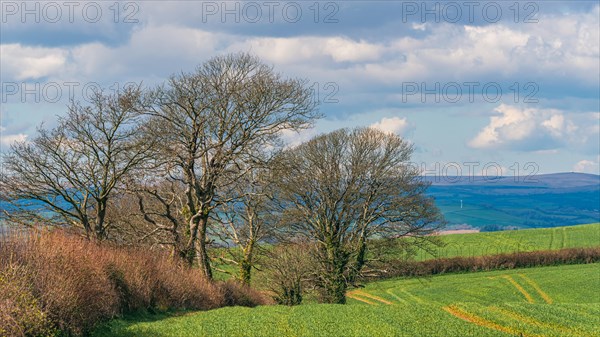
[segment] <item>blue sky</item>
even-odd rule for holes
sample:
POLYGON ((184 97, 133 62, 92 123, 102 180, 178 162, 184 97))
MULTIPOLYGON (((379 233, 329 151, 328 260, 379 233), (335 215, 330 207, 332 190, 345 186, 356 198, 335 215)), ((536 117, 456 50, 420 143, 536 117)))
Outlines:
POLYGON ((40 2, 2 1, 0 11, 1 94, 0 151, 6 151, 13 140, 32 138, 40 122, 52 127, 57 115, 65 112, 69 94, 84 101, 86 90, 98 86, 110 92, 132 81, 154 86, 175 72, 189 71, 212 56, 238 51, 253 52, 286 76, 307 78, 318 93, 324 118, 305 133, 284 135, 289 142, 297 143, 319 133, 342 127, 371 126, 401 135, 415 144, 414 162, 432 174, 498 174, 507 175, 575 171, 599 174, 600 128, 600 9, 597 1, 470 1, 466 2, 378 1, 281 2, 277 1, 152 1, 40 2))

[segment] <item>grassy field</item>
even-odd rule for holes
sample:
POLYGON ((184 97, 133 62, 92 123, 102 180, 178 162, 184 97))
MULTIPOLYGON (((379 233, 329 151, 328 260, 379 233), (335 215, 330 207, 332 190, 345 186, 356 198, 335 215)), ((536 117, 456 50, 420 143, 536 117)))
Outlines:
POLYGON ((156 317, 152 319, 117 320, 97 332, 96 336, 462 336, 600 336, 600 296, 598 292, 600 285, 600 264, 589 264, 523 269, 504 271, 437 276, 429 279, 399 279, 372 283, 362 289, 350 291, 348 305, 331 305, 311 304, 294 307, 268 306, 250 309, 237 307, 219 309, 211 311, 192 313, 176 317, 156 317))
MULTIPOLYGON (((505 231, 446 235, 441 237, 446 246, 437 248, 435 253, 437 257, 477 256, 529 251, 548 250, 567 248, 573 248, 594 247, 600 245, 600 223, 583 225, 537 229, 529 229, 505 231)), ((431 254, 420 249, 414 259, 423 260, 434 258, 431 254)))
MULTIPOLYGON (((444 235, 440 237, 445 245, 434 249, 433 255, 429 252, 422 249, 417 250, 414 260, 421 261, 436 258, 454 257, 461 256, 466 257, 530 251, 551 250, 566 248, 578 248, 595 247, 600 245, 600 223, 550 228, 513 230, 507 231, 444 235)), ((403 255, 399 249, 392 247, 384 254, 391 258, 397 258, 403 255)), ((219 269, 235 274, 238 270, 234 265, 216 264, 219 269)), ((230 279, 230 274, 216 271, 214 276, 218 279, 230 279)), ((254 271, 255 280, 262 281, 262 276, 260 272, 254 271)))

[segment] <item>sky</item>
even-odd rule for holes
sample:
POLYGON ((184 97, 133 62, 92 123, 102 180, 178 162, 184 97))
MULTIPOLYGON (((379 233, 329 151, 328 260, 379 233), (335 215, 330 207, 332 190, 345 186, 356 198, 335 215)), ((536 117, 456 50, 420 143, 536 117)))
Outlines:
POLYGON ((295 145, 316 135, 344 127, 370 126, 400 135, 416 146, 412 161, 428 175, 453 175, 522 176, 559 172, 600 173, 600 9, 598 1, 319 1, 0 1, 0 152, 8 151, 13 141, 32 139, 41 123, 50 128, 67 108, 70 98, 84 102, 95 87, 111 92, 135 82, 152 88, 174 74, 193 71, 199 64, 215 56, 235 52, 254 53, 284 76, 302 78, 313 88, 323 117, 314 128, 298 134, 285 133, 285 139, 295 145))

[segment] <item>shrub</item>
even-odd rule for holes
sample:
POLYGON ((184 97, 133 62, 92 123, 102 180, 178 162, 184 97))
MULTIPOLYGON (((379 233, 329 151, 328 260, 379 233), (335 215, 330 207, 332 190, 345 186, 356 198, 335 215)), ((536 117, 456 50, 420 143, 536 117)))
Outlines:
POLYGON ((57 331, 54 328, 46 313, 41 309, 38 301, 32 293, 31 285, 27 282, 27 277, 24 277, 27 272, 23 267, 9 265, 0 271, 0 336, 48 336, 55 335, 57 331))
POLYGON ((379 279, 402 276, 423 276, 448 273, 459 272, 487 271, 491 270, 546 266, 566 264, 576 264, 600 262, 600 247, 593 248, 572 248, 557 250, 527 252, 523 252, 485 256, 444 258, 416 262, 414 261, 398 260, 386 261, 375 268, 386 271, 369 278, 379 279))
POLYGON ((99 323, 121 315, 140 311, 153 312, 172 310, 206 310, 228 305, 240 305, 253 306, 265 303, 260 294, 247 288, 227 283, 215 283, 205 280, 197 269, 192 269, 179 265, 160 252, 150 252, 141 248, 121 248, 107 243, 99 244, 59 231, 38 233, 33 232, 0 238, 0 335, 48 335, 57 329, 65 335, 86 335, 99 323))
POLYGON ((31 239, 25 243, 24 252, 25 261, 24 268, 29 268, 33 276, 31 282, 43 308, 59 329, 75 335, 85 334, 91 330, 97 322, 114 317, 119 313, 118 297, 113 285, 107 276, 103 265, 107 256, 101 248, 82 239, 48 233, 31 239))
POLYGON ((256 306, 260 304, 267 304, 267 303, 262 294, 243 283, 238 281, 230 280, 222 284, 223 293, 225 302, 222 304, 225 306, 233 306, 237 305, 242 306, 252 307, 256 306))
POLYGON ((287 305, 298 305, 302 302, 307 279, 312 271, 316 270, 310 254, 308 245, 304 244, 290 244, 277 246, 270 254, 266 265, 270 267, 267 271, 267 279, 270 289, 274 294, 273 298, 278 304, 287 305))

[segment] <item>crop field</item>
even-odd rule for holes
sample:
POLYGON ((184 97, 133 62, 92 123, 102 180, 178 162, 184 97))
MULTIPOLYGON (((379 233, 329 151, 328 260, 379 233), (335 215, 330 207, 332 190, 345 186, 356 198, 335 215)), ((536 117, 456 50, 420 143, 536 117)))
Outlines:
POLYGON ((348 295, 348 305, 307 304, 294 307, 270 306, 251 308, 231 307, 204 312, 190 313, 175 317, 157 317, 150 319, 115 320, 98 331, 96 336, 462 336, 600 336, 600 264, 588 264, 437 276, 426 279, 398 279, 371 283, 364 288, 351 290, 348 295))
MULTIPOLYGON (((434 249, 437 257, 475 256, 490 255, 508 253, 569 248, 597 247, 600 242, 600 223, 593 224, 537 229, 530 229, 490 232, 444 235, 442 239, 446 246, 434 249)), ((421 249, 416 256, 416 260, 424 260, 433 258, 433 256, 421 249)))
MULTIPOLYGON (((460 256, 467 257, 543 250, 553 250, 565 248, 580 248, 595 247, 600 244, 600 223, 582 225, 536 229, 528 229, 504 231, 445 235, 440 237, 444 243, 444 247, 436 247, 433 254, 422 249, 417 250, 414 259, 420 261, 436 258, 447 258, 460 256)), ((395 258, 402 256, 401 249, 392 246, 385 254, 390 257, 395 258)), ((215 265, 221 270, 225 270, 231 273, 236 273, 237 269, 234 265, 218 264, 215 265)), ((221 272, 214 273, 218 279, 228 279, 231 275, 221 272)), ((254 277, 260 280, 262 277, 260 272, 256 270, 254 277)), ((217 255, 224 253, 222 251, 216 250, 217 255)), ((409 240, 407 237, 399 240, 409 240)))

